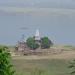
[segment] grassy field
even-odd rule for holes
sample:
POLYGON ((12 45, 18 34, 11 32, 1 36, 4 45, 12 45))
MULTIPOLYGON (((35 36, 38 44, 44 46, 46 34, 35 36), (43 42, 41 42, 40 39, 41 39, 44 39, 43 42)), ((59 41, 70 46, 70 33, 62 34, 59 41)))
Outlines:
MULTIPOLYGON (((75 47, 68 46, 64 46, 65 50, 63 52, 59 54, 55 54, 47 56, 16 56, 12 57, 12 59, 13 57, 12 62, 16 71, 16 75, 70 75, 69 72, 71 71, 68 67, 71 60, 74 59, 75 59, 75 47)), ((59 48, 61 48, 60 46, 59 48)))
POLYGON ((69 75, 68 72, 69 74, 69 69, 68 68, 69 64, 69 60, 61 59, 45 59, 31 60, 18 59, 14 59, 13 62, 14 66, 16 70, 17 75, 69 75))

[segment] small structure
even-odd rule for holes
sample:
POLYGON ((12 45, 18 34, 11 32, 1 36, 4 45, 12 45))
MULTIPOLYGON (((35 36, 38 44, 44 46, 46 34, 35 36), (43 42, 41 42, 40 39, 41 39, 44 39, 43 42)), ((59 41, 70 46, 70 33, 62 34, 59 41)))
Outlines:
MULTIPOLYGON (((26 51, 26 53, 31 51, 30 50, 26 43, 24 39, 25 39, 24 35, 22 35, 22 37, 21 41, 18 41, 18 42, 15 49, 16 49, 17 52, 21 52, 25 53, 26 51)), ((41 41, 39 30, 37 29, 35 34, 34 37, 36 42, 40 45, 40 41, 41 41)))
POLYGON ((30 49, 29 48, 26 43, 27 42, 21 41, 19 42, 18 43, 16 47, 16 52, 20 55, 27 55, 28 54, 30 49))
POLYGON ((26 50, 27 46, 25 42, 18 42, 17 49, 18 47, 18 51, 22 51, 26 50))

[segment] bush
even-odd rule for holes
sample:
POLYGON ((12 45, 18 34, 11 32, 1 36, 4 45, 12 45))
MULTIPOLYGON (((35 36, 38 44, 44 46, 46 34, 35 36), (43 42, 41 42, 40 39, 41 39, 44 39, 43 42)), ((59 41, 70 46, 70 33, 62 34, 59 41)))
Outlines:
POLYGON ((11 64, 10 63, 10 55, 7 51, 7 47, 1 47, 0 50, 0 75, 14 75, 14 72, 11 64))
POLYGON ((75 75, 75 60, 71 61, 69 66, 67 67, 70 68, 71 72, 70 70, 70 75, 75 75))

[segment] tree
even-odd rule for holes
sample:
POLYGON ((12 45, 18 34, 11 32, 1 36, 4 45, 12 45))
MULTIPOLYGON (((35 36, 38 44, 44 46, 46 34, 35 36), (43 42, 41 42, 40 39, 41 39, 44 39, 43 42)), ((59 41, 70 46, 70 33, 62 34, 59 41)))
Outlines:
POLYGON ((53 45, 51 44, 53 44, 51 40, 50 41, 48 37, 43 37, 41 40, 41 48, 46 49, 47 48, 51 48, 49 47, 53 45))
POLYGON ((35 50, 36 49, 39 47, 38 43, 36 43, 35 39, 31 37, 29 37, 26 42, 28 47, 31 49, 35 50))
POLYGON ((14 72, 12 66, 11 64, 10 61, 11 56, 10 58, 10 53, 7 52, 7 47, 1 47, 0 50, 0 75, 14 75, 15 70, 14 72))

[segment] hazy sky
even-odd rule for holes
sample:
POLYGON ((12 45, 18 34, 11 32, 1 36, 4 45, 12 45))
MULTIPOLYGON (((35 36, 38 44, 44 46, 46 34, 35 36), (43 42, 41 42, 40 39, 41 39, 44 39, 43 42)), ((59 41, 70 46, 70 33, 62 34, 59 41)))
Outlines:
POLYGON ((24 34, 26 38, 35 34, 36 29, 39 29, 40 31, 41 36, 49 36, 49 37, 54 43, 59 44, 70 44, 75 45, 75 34, 74 36, 75 32, 75 0, 0 0, 0 44, 17 44, 15 43, 19 40, 21 40, 21 35, 24 34), (23 30, 19 29, 22 27, 26 27, 29 29, 23 30))
POLYGON ((0 0, 0 5, 6 6, 10 6, 23 7, 41 7, 46 8, 44 7, 51 8, 75 8, 75 0, 0 0))

